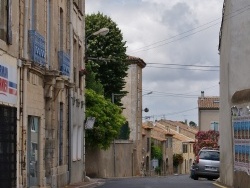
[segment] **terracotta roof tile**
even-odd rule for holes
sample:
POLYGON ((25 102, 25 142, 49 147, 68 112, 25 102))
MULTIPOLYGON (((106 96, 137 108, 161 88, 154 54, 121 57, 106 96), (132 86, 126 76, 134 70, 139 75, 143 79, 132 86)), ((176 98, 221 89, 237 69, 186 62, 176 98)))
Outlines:
POLYGON ((179 140, 183 142, 194 142, 194 139, 188 137, 182 134, 178 133, 178 132, 171 129, 170 131, 173 135, 174 133, 173 138, 174 138, 179 140))
POLYGON ((215 97, 215 96, 213 97, 199 97, 198 100, 198 108, 201 109, 218 109, 219 111, 219 97, 215 97))
POLYGON ((163 137, 155 136, 150 136, 156 140, 162 141, 166 141, 166 139, 161 138, 163 137))
POLYGON ((146 63, 141 59, 137 57, 127 55, 127 59, 126 59, 129 63, 133 63, 131 62, 135 63, 142 68, 144 68, 146 65, 146 63))
POLYGON ((178 126, 183 129, 184 129, 192 133, 196 134, 198 131, 197 129, 187 126, 189 125, 183 124, 183 123, 179 121, 164 120, 160 120, 157 122, 163 126, 171 125, 176 127, 178 126))

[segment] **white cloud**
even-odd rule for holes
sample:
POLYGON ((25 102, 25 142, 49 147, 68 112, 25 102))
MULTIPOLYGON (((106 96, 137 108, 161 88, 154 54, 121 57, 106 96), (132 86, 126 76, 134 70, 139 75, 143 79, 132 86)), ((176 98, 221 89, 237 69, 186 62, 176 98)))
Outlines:
MULTIPOLYGON (((150 111, 145 115, 153 116, 159 119, 165 114, 165 118, 170 119, 183 121, 185 119, 191 120, 197 122, 198 118, 198 109, 190 110, 195 107, 197 107, 197 98, 200 94, 201 89, 205 91, 205 95, 219 95, 219 71, 194 71, 178 69, 160 68, 153 68, 157 66, 149 63, 167 63, 187 65, 200 65, 219 66, 219 58, 218 51, 220 20, 222 13, 223 0, 139 0, 86 0, 86 13, 100 12, 111 17, 121 30, 128 47, 127 51, 129 55, 140 57, 147 63, 147 67, 143 71, 143 88, 145 92, 154 90, 153 94, 143 97, 143 108, 147 107, 150 111), (177 94, 184 94, 184 97, 177 97, 177 94), (172 97, 168 93, 173 93, 172 97), (176 112, 188 111, 181 113, 176 112)), ((194 69, 200 69, 202 68, 191 67, 194 69)), ((188 67, 178 67, 182 69, 188 67)))

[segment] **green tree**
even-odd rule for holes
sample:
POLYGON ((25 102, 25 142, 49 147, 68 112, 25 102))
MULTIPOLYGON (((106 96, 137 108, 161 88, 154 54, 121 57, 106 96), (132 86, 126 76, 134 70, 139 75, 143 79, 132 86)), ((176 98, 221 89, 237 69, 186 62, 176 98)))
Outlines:
POLYGON ((153 159, 154 158, 159 160, 159 163, 162 159, 162 155, 163 155, 161 147, 157 146, 152 143, 151 146, 151 158, 153 159))
POLYGON ((127 121, 126 122, 124 125, 123 124, 120 130, 120 133, 118 139, 127 140, 129 139, 130 132, 130 128, 127 121))
POLYGON ((95 117, 96 120, 94 126, 92 130, 86 130, 86 147, 105 149, 103 150, 108 149, 112 141, 119 136, 121 126, 125 124, 126 120, 124 116, 121 114, 122 112, 121 108, 114 104, 109 100, 106 100, 103 96, 98 94, 94 91, 89 89, 86 89, 86 94, 85 92, 86 100, 86 116, 89 117, 95 117))
POLYGON ((86 83, 86 88, 91 89, 97 93, 98 94, 102 95, 104 94, 104 90, 103 86, 100 81, 100 80, 96 78, 96 73, 93 72, 91 67, 90 64, 86 64, 87 74, 86 79, 85 77, 86 83))
POLYGON ((191 127, 192 127, 196 128, 197 126, 197 124, 195 122, 191 121, 189 123, 190 128, 191 127))
MULTIPOLYGON (((102 58, 106 60, 88 60, 87 63, 88 64, 87 71, 92 71, 97 74, 95 76, 96 81, 101 83, 103 85, 105 98, 111 99, 112 93, 126 95, 127 91, 122 91, 125 85, 125 77, 127 76, 128 64, 126 61, 126 42, 123 41, 123 36, 120 30, 115 22, 111 20, 111 18, 101 13, 87 15, 85 19, 86 23, 85 29, 86 27, 87 45, 87 52, 86 50, 87 57, 102 58), (91 36, 91 34, 100 29, 105 27, 109 29, 109 33, 105 36, 91 36)), ((116 98, 115 103, 121 105, 120 101, 122 97, 121 96, 116 98)), ((90 80, 87 79, 87 87, 88 89, 91 84, 88 83, 90 80)))

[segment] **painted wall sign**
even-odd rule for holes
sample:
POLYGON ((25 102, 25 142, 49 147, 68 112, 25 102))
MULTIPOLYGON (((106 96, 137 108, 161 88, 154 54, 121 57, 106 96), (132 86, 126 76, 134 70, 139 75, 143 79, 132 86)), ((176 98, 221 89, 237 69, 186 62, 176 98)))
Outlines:
POLYGON ((232 115, 233 137, 234 143, 233 141, 234 147, 234 169, 236 170, 243 171, 250 175, 250 107, 248 106, 242 107, 238 107, 234 106, 230 109, 232 109, 232 115))
POLYGON ((13 64, 16 66, 12 66, 11 63, 5 63, 4 59, 0 59, 0 102, 3 102, 11 104, 16 105, 17 101, 17 67, 15 63, 13 64))

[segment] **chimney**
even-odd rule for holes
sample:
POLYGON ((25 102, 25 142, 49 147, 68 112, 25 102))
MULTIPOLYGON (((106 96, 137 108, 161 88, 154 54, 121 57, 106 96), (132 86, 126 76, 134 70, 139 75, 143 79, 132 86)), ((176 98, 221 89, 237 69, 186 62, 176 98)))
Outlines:
POLYGON ((204 99, 204 91, 201 91, 201 99, 204 99))
POLYGON ((185 119, 185 124, 188 125, 187 119, 185 119))

